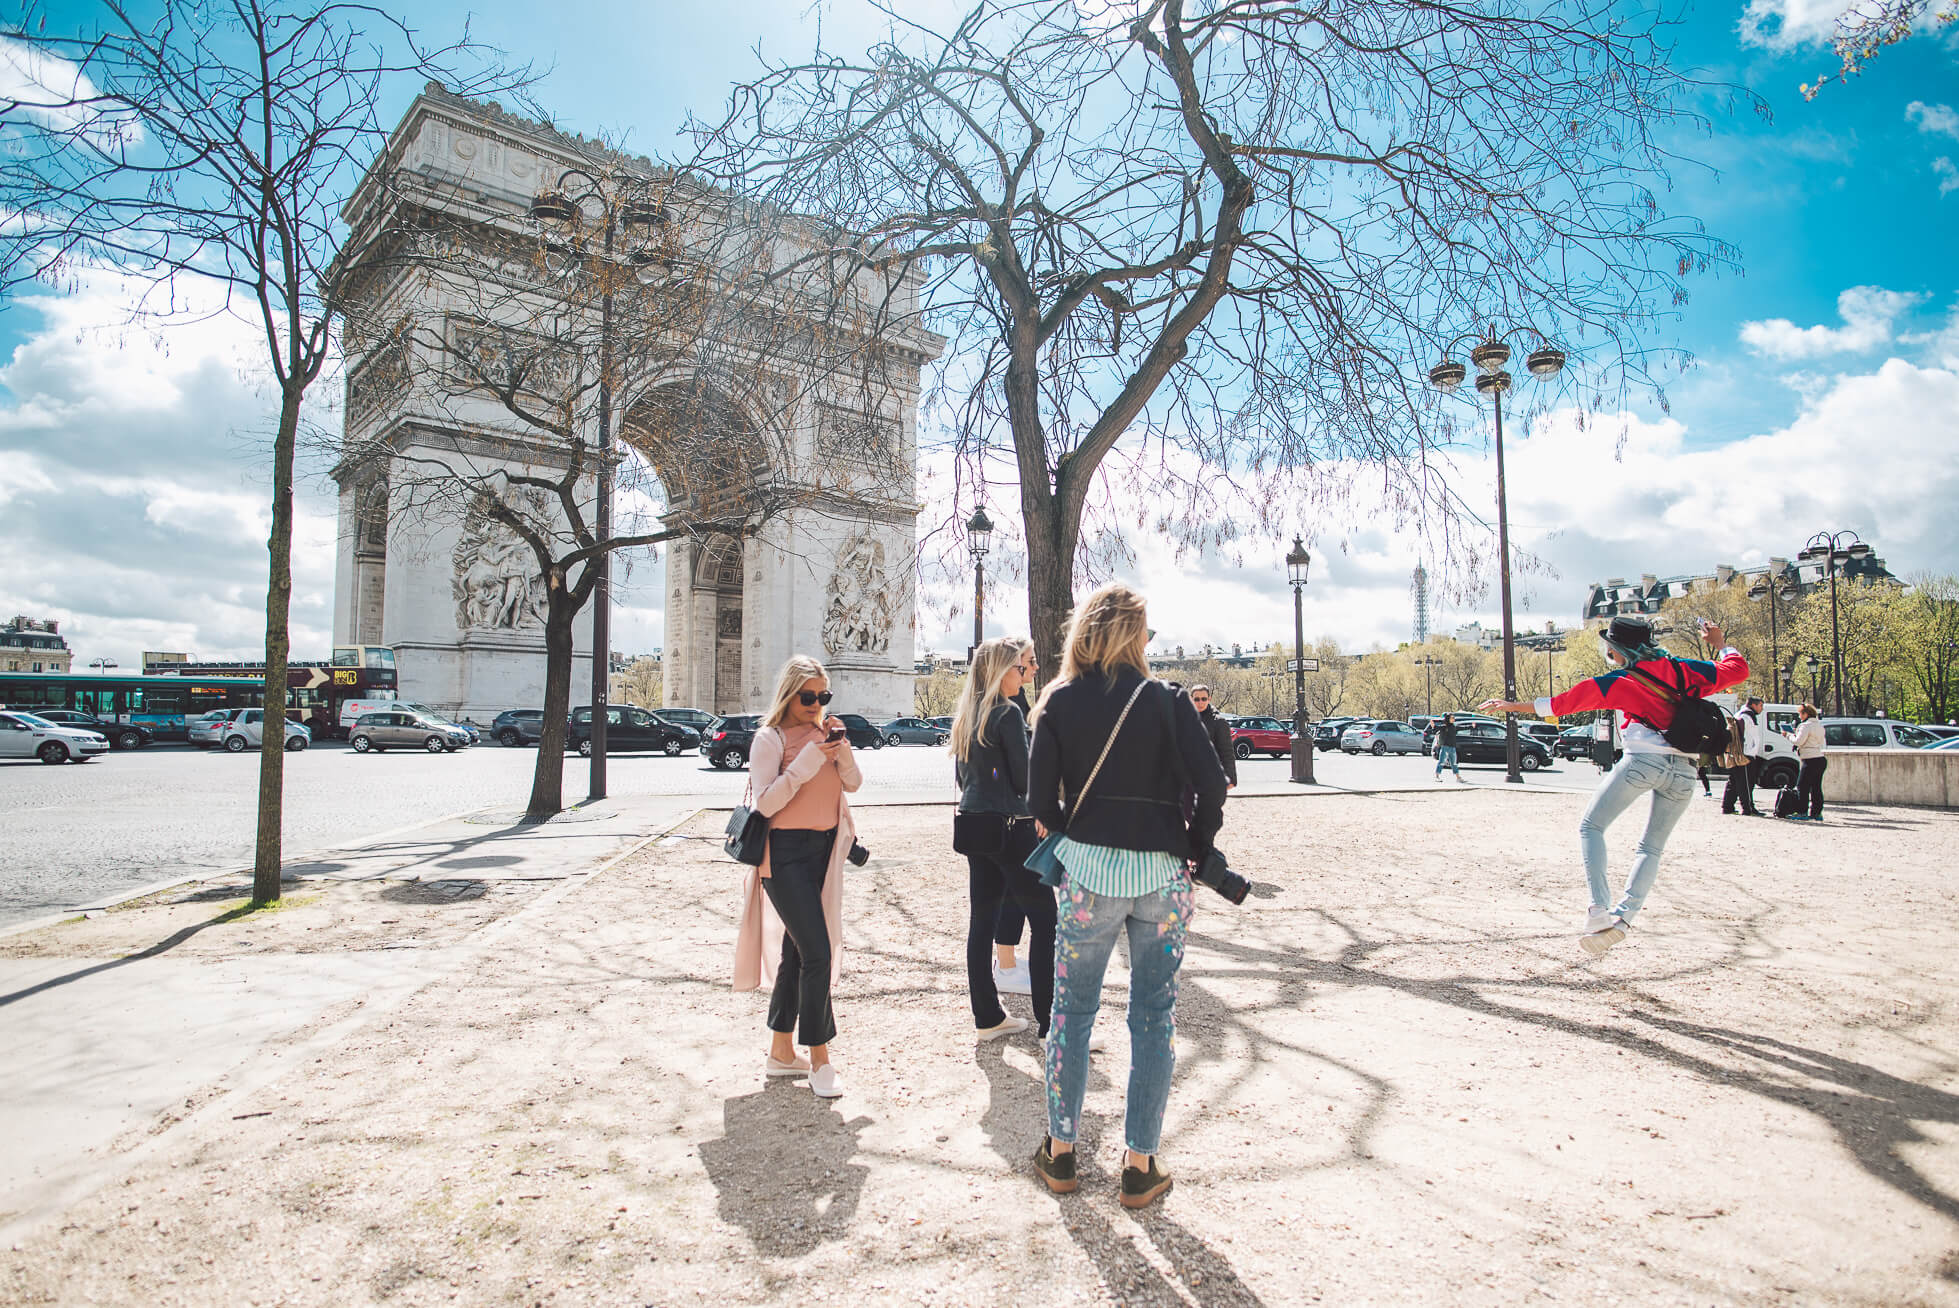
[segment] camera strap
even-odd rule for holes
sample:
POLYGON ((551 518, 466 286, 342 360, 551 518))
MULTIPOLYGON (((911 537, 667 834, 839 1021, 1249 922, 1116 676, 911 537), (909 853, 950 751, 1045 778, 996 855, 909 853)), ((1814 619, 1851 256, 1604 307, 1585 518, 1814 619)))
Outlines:
POLYGON ((1132 708, 1146 687, 1152 682, 1146 677, 1138 685, 1121 712, 1104 746, 1071 810, 1065 789, 1065 781, 1058 780, 1057 785, 1060 804, 1071 820, 1078 813, 1103 765, 1132 708))

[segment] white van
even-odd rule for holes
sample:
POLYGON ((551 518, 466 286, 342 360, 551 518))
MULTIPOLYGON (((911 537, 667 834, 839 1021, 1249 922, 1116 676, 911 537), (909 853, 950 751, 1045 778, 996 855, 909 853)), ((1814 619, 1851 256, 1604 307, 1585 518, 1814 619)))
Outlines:
MULTIPOLYGON (((1793 732, 1797 718, 1798 705, 1765 703, 1760 715, 1761 719, 1764 764, 1758 782, 1761 788, 1776 790, 1796 784, 1800 765, 1793 746, 1784 732, 1793 732)), ((1724 692, 1705 697, 1733 717, 1744 706, 1739 696, 1724 692)))
POLYGON ((349 737, 359 717, 367 713, 394 709, 402 706, 391 696, 387 698, 352 699, 341 701, 338 724, 342 738, 349 737))

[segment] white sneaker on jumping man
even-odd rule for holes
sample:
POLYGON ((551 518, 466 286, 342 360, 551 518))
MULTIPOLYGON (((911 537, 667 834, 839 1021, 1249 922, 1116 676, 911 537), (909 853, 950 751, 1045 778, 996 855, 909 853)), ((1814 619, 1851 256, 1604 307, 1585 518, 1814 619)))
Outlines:
POLYGON ((1599 930, 1589 932, 1581 937, 1581 946, 1588 955, 1598 958, 1627 937, 1628 929, 1621 920, 1614 919, 1613 923, 1599 930))

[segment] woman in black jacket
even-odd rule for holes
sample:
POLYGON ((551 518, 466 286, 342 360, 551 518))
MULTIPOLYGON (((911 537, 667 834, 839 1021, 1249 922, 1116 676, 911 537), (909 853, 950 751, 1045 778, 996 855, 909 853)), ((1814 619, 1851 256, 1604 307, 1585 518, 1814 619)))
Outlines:
POLYGON ((1106 966, 1118 934, 1128 936, 1131 967, 1128 1019, 1132 1050, 1124 1132, 1128 1149, 1118 1197, 1126 1207, 1143 1208, 1171 1187, 1155 1157, 1174 1063, 1174 1010, 1191 900, 1190 862, 1207 854, 1222 820, 1227 781, 1203 724, 1187 698, 1150 679, 1145 653, 1148 630, 1143 598, 1125 586, 1112 583, 1083 600, 1070 623, 1061 675, 1049 685, 1036 712, 1027 794, 1040 831, 1064 833, 1055 851, 1064 868, 1055 949, 1055 992, 1047 1061, 1048 1134, 1034 1160, 1049 1188, 1061 1193, 1077 1188, 1074 1148, 1087 1078, 1089 1048, 1106 966), (1181 804, 1186 787, 1195 792, 1194 814, 1186 825, 1181 804))
POLYGON ((970 1001, 980 1039, 989 1040, 1026 1030, 1028 1021, 1007 1015, 1001 1004, 992 965, 996 927, 1004 900, 1013 899, 1031 927, 1028 975, 1039 1035, 1048 1033, 1054 976, 1055 903, 1052 891, 1022 864, 1034 843, 1027 801, 1028 749, 1025 720, 1014 699, 1024 680, 1021 642, 995 638, 977 646, 954 720, 950 744, 961 789, 959 813, 987 818, 972 825, 1001 837, 998 851, 968 852, 970 913, 966 949, 970 1001))

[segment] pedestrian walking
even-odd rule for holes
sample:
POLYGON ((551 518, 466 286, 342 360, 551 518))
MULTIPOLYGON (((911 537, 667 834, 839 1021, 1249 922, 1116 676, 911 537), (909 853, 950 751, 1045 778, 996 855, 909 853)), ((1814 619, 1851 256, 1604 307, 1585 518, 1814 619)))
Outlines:
POLYGON ((1764 701, 1760 696, 1749 696, 1735 718, 1742 732, 1741 754, 1732 760, 1722 799, 1722 813, 1731 815, 1737 811, 1750 816, 1762 816, 1755 800, 1755 794, 1764 766, 1766 749, 1760 717, 1764 701))
POLYGON ((1052 891, 1023 865, 1036 840, 1027 799, 1029 743, 1024 717, 1013 699, 1024 678, 1020 642, 998 638, 982 642, 974 651, 970 674, 961 694, 950 738, 961 792, 955 824, 955 846, 966 855, 969 869, 969 920, 965 953, 970 1003, 978 1036, 984 1041, 1025 1031, 1028 1020, 1008 1015, 1001 1005, 991 959, 1003 900, 1013 898, 1031 929, 1028 973, 1036 1022, 1043 1038, 1049 1029, 1054 979, 1055 902, 1052 891))
POLYGON ((1692 799, 1695 754, 1670 745, 1665 737, 1685 699, 1701 697, 1745 680, 1749 670, 1744 656, 1726 642, 1719 626, 1702 620, 1699 630, 1709 647, 1721 650, 1716 661, 1675 658, 1654 643, 1651 622, 1636 615, 1621 615, 1600 634, 1601 652, 1614 671, 1578 682, 1556 695, 1523 702, 1491 700, 1481 705, 1485 712, 1516 712, 1559 716, 1589 709, 1615 709, 1624 717, 1619 731, 1625 758, 1601 783, 1578 826, 1591 903, 1581 944, 1588 955, 1599 956, 1624 939, 1653 886, 1666 842, 1692 799), (1605 831, 1643 792, 1651 797, 1649 816, 1626 884, 1615 907, 1610 907, 1605 831))
POLYGON ((1704 753, 1696 758, 1696 778, 1703 790, 1705 798, 1713 799, 1709 770, 1713 763, 1713 759, 1711 755, 1704 753))
POLYGON ((773 1036, 764 1067, 767 1076, 807 1076, 818 1097, 835 1098, 843 1091, 828 1048, 836 1032, 830 992, 841 967, 843 867, 856 839, 846 794, 860 788, 862 777, 848 742, 846 724, 824 712, 832 697, 826 670, 816 659, 798 654, 783 665, 763 726, 755 733, 750 750, 750 803, 769 823, 763 862, 748 873, 736 942, 734 989, 745 992, 767 982, 772 986, 767 1025, 773 1036), (796 1057, 796 1042, 808 1048, 807 1059, 796 1057))
POLYGON ((1234 790, 1238 782, 1235 748, 1230 726, 1217 714, 1213 705, 1211 690, 1207 685, 1198 684, 1190 687, 1187 693, 1203 724, 1210 741, 1227 778, 1227 790, 1234 790))
POLYGON ((1787 734, 1799 758, 1799 773, 1797 785, 1797 811, 1790 820, 1820 821, 1823 809, 1822 779, 1827 768, 1825 732, 1816 705, 1805 702, 1799 707, 1799 720, 1795 730, 1787 734))
POLYGON ((1451 770, 1458 782, 1466 784, 1459 769, 1457 741, 1458 728, 1452 713, 1445 713, 1440 723, 1436 726, 1434 743, 1436 760, 1435 779, 1439 782, 1444 766, 1451 770))
MULTIPOLYGON (((1028 966, 1019 961, 1017 952, 1023 936, 1026 920, 1016 898, 1010 894, 1003 898, 994 934, 995 954, 992 971, 998 993, 1032 995, 1031 977, 1028 966)), ((1021 687, 1010 699, 1022 712, 1024 722, 1031 722, 1032 710, 1028 695, 1039 667, 1037 654, 1031 641, 1015 638, 1024 673, 1021 687)))
POLYGON ((1151 679, 1145 653, 1149 632, 1144 598, 1126 586, 1110 583, 1083 599, 1070 622, 1061 674, 1044 692, 1035 715, 1029 797, 1041 834, 1063 833, 1053 849, 1062 866, 1056 948, 1056 988, 1046 1064, 1048 1131, 1033 1161, 1051 1191, 1070 1192, 1078 1186, 1075 1149, 1104 974, 1118 935, 1127 935, 1131 968, 1128 1019, 1131 1046, 1125 1121, 1126 1154, 1118 1200, 1131 1209, 1146 1206, 1170 1189, 1171 1179, 1156 1158, 1174 1064, 1174 1014, 1192 897, 1189 863, 1207 855, 1219 827, 1228 781, 1190 699, 1151 679), (1194 815, 1186 823, 1181 800, 1186 787, 1195 791, 1194 815))

